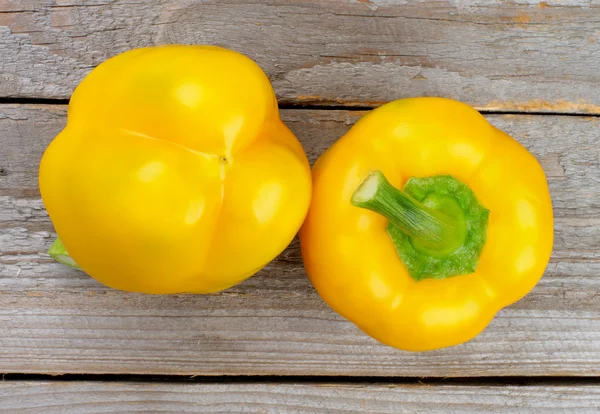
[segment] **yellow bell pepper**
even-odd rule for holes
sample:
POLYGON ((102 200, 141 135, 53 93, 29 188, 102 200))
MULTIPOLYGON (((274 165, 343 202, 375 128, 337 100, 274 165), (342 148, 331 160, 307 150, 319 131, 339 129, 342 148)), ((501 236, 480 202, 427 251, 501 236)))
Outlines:
POLYGON ((389 103, 367 114, 343 137, 319 158, 313 169, 313 201, 300 234, 302 252, 307 273, 319 294, 330 306, 378 341, 404 350, 421 351, 450 346, 470 340, 485 328, 500 309, 518 300, 530 291, 541 277, 549 260, 553 242, 553 220, 550 195, 544 172, 534 157, 516 141, 491 125, 473 108, 452 100, 437 98, 413 98, 389 103))
POLYGON ((311 192, 310 170, 306 156, 299 142, 280 120, 275 95, 267 77, 253 61, 238 53, 217 47, 172 45, 133 50, 109 59, 91 72, 75 90, 69 105, 67 127, 51 142, 40 163, 39 182, 42 198, 60 239, 49 252, 59 260, 79 267, 102 283, 118 289, 148 293, 213 292, 227 288, 245 279, 263 267, 286 247, 299 229, 309 207, 311 192))

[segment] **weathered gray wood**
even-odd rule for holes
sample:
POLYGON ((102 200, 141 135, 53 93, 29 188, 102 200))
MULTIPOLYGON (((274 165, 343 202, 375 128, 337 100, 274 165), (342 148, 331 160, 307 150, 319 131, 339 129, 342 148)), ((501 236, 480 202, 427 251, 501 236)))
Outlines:
MULTIPOLYGON (((64 124, 65 107, 0 105, 0 166, 5 172, 0 178, 0 349, 0 372, 105 373, 331 375, 436 376, 527 375, 600 375, 600 210, 600 125, 594 117, 489 115, 490 121, 515 136, 540 159, 549 177, 556 215, 556 241, 552 260, 541 283, 523 300, 501 312, 486 331, 469 344, 424 354, 403 353, 376 343, 329 309, 319 298, 305 276, 296 242, 257 276, 225 292, 211 295, 148 296, 118 292, 101 286, 83 274, 53 262, 44 253, 55 236, 36 189, 37 163, 45 146, 64 124)), ((285 110, 282 117, 299 137, 312 160, 339 137, 358 119, 362 112, 342 111, 285 110)))
POLYGON ((520 386, 407 385, 395 384, 338 384, 334 383, 318 384, 286 383, 282 384, 262 383, 208 383, 180 384, 121 382, 58 382, 14 381, 0 383, 0 398, 2 409, 11 412, 38 414, 67 413, 85 414, 114 412, 125 413, 142 412, 179 413, 188 412, 211 413, 386 413, 413 413, 417 412, 438 413, 536 413, 560 412, 596 413, 600 408, 600 386, 577 384, 557 386, 540 385, 520 386))
POLYGON ((600 30, 600 2, 596 0, 456 1, 349 0, 345 1, 317 0, 304 1, 274 0, 269 2, 250 0, 148 0, 104 1, 0 0, 0 97, 67 98, 84 75, 104 59, 131 48, 167 43, 216 44, 232 48, 253 57, 270 76, 282 102, 320 104, 371 105, 405 96, 436 95, 452 97, 490 110, 600 113, 600 30))

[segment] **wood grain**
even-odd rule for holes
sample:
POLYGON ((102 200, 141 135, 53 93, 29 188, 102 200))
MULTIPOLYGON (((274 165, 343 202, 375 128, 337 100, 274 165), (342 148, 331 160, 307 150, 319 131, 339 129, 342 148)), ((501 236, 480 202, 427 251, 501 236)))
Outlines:
POLYGON ((268 383, 214 383, 176 384, 123 382, 52 382, 18 381, 0 383, 0 397, 2 408, 8 412, 58 414, 86 414, 111 412, 128 413, 139 412, 182 413, 186 412, 205 413, 392 413, 513 413, 565 412, 596 413, 600 408, 600 385, 527 386, 488 386, 369 384, 313 384, 291 383, 278 384, 268 383))
POLYGON ((372 105, 406 96, 435 95, 455 98, 488 110, 581 113, 600 113, 600 75, 596 69, 600 64, 600 2, 593 0, 464 1, 326 0, 295 1, 219 0, 196 1, 152 0, 102 1, 0 0, 0 97, 67 98, 84 75, 106 58, 132 48, 169 43, 214 44, 236 49, 255 59, 270 76, 281 102, 327 105, 372 105))
MULTIPOLYGON (((0 372, 176 374, 446 376, 531 375, 600 376, 600 244, 600 148, 600 125, 596 117, 497 115, 487 116, 491 122, 517 138, 539 158, 549 178, 556 215, 556 240, 552 260, 542 281, 526 298, 501 312, 487 330, 473 341, 453 348, 421 354, 402 352, 378 344, 325 306, 306 279, 296 241, 255 277, 224 292, 207 296, 193 295, 149 296, 124 293, 103 287, 85 275, 53 262, 45 253, 55 235, 37 192, 37 164, 44 148, 65 124, 65 106, 1 105, 0 114, 0 204, 0 348, 0 372)), ((358 111, 284 110, 281 116, 300 138, 312 161, 346 131, 363 113, 358 111)))

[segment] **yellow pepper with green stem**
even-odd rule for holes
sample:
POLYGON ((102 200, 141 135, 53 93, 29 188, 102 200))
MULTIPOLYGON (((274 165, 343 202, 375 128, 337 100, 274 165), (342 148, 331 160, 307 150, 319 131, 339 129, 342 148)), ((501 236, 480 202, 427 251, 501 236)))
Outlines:
POLYGON ((133 50, 107 60, 91 72, 76 89, 69 105, 67 126, 51 143, 41 161, 39 181, 42 198, 60 238, 50 250, 51 255, 64 262, 81 267, 85 272, 110 287, 146 293, 212 292, 228 288, 255 273, 283 250, 296 234, 309 207, 311 191, 310 170, 306 156, 299 142, 280 120, 275 96, 268 79, 259 67, 247 57, 219 47, 171 45, 133 50))
POLYGON ((470 340, 485 328, 500 309, 518 300, 530 291, 541 277, 549 260, 553 242, 553 219, 550 195, 544 172, 534 157, 514 139, 492 126, 473 108, 452 100, 437 98, 412 98, 389 103, 364 116, 350 131, 319 158, 313 169, 313 200, 306 220, 300 232, 302 253, 307 273, 319 294, 330 306, 377 340, 404 350, 423 351, 454 345, 470 340))

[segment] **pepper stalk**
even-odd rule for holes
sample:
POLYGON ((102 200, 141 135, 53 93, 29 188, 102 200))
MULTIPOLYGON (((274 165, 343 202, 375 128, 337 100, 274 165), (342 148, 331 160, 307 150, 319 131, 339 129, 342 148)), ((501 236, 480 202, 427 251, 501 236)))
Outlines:
POLYGON ((423 178, 410 178, 402 191, 392 186, 381 171, 374 171, 357 188, 350 201, 354 206, 370 210, 384 216, 389 222, 387 230, 399 256, 404 263, 410 275, 416 280, 427 278, 444 278, 461 274, 471 273, 475 270, 485 239, 489 211, 481 205, 470 188, 458 180, 450 176, 439 176, 423 178))

